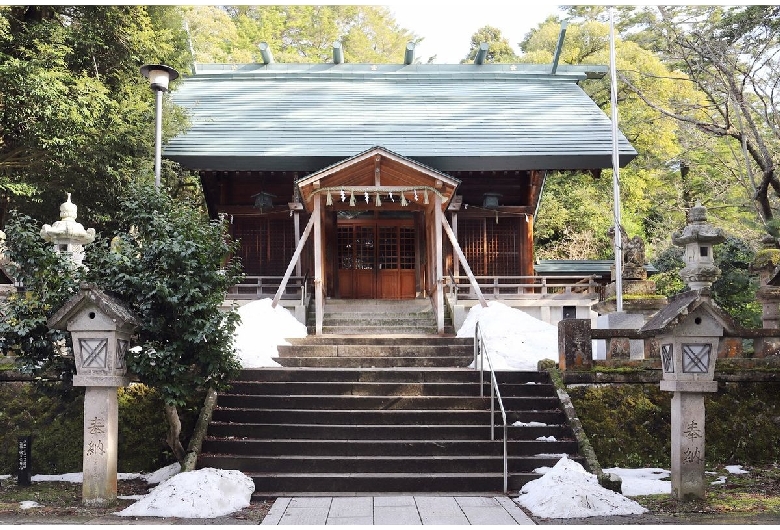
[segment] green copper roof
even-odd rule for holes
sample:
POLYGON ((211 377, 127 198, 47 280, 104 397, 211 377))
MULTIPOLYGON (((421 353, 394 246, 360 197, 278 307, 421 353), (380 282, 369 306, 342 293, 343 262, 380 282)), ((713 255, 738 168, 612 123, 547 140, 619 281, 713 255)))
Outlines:
MULTIPOLYGON (((195 170, 273 170, 314 171, 378 145, 441 171, 557 169, 591 169, 612 167, 611 122, 576 83, 586 78, 604 76, 605 67, 559 67, 556 74, 550 74, 550 65, 413 65, 321 64, 315 65, 255 64, 247 65, 199 65, 196 74, 183 80, 172 94, 173 101, 189 110, 192 128, 164 146, 164 156, 195 170)), ((620 163, 624 165, 637 155, 622 133, 619 137, 620 163)))

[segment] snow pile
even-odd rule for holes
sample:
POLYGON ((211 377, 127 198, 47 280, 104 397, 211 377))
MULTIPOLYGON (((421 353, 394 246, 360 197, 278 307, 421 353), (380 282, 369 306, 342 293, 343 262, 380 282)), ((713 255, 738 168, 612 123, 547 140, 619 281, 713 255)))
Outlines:
POLYGON ((271 358, 278 356, 277 345, 282 344, 290 344, 284 339, 289 338, 305 337, 307 333, 306 326, 301 323, 286 309, 279 305, 274 308, 270 307, 273 299, 265 298, 248 303, 240 307, 237 311, 241 318, 241 322, 235 332, 235 341, 236 353, 243 368, 276 367, 280 365, 271 358))
POLYGON ((494 370, 508 370, 535 371, 539 361, 545 359, 558 360, 558 328, 531 316, 518 309, 512 308, 497 301, 489 301, 487 308, 477 305, 471 308, 463 324, 457 333, 457 337, 474 337, 477 322, 479 322, 486 346, 490 354, 494 370))
POLYGON ((44 506, 33 500, 29 500, 25 501, 21 501, 19 504, 20 509, 25 510, 33 508, 37 508, 44 507, 44 506))
POLYGON ((614 468, 602 469, 606 473, 612 473, 621 477, 622 481, 622 493, 627 496, 632 496, 662 494, 671 494, 671 482, 667 480, 671 475, 670 471, 659 468, 629 469, 619 468, 614 468))
POLYGON ((741 465, 728 465, 724 468, 731 474, 746 474, 750 473, 748 471, 743 469, 741 465))
POLYGON ((205 468, 199 470, 177 474, 160 484, 138 501, 116 514, 122 516, 140 516, 198 518, 213 518, 229 514, 249 506, 255 487, 251 478, 236 470, 220 470, 212 468, 205 468))
POLYGON ((553 518, 573 518, 599 516, 639 514, 645 513, 647 510, 634 501, 599 485, 596 476, 588 472, 578 463, 563 456, 552 469, 542 477, 524 485, 517 500, 519 504, 533 513, 536 517, 553 518))
POLYGON ((153 472, 139 475, 140 477, 150 484, 158 484, 172 477, 181 471, 181 465, 177 462, 176 462, 153 472))

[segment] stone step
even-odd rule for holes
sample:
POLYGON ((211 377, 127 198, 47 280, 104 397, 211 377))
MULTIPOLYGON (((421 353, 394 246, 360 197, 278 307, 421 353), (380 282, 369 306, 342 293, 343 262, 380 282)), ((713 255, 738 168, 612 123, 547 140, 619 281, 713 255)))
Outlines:
MULTIPOLYGON (((433 440, 437 439, 458 440, 490 440, 490 426, 485 424, 475 425, 459 425, 455 424, 437 425, 342 425, 296 424, 289 423, 267 424, 212 422, 209 429, 210 436, 225 437, 231 436, 239 438, 267 439, 338 440, 342 439, 355 440, 433 440)), ((552 436, 559 440, 563 440, 572 435, 566 425, 552 425, 544 427, 538 426, 518 427, 510 426, 507 430, 508 439, 517 440, 535 440, 540 437, 552 436)), ((495 432, 501 434, 501 426, 497 426, 495 432)))
MULTIPOLYGON (((304 409, 311 410, 323 409, 330 410, 465 410, 485 410, 490 407, 489 396, 481 397, 433 396, 373 396, 357 395, 335 396, 311 395, 257 395, 221 394, 217 398, 219 407, 238 408, 304 409)), ((560 402, 554 397, 508 397, 503 399, 504 407, 510 410, 557 410, 560 402)))
POLYGON ((283 367, 341 368, 361 368, 434 367, 442 368, 449 367, 466 367, 473 362, 473 356, 446 356, 442 357, 278 357, 272 359, 283 367))
POLYGON ((473 338, 451 337, 443 337, 436 335, 422 335, 416 334, 412 336, 379 334, 368 336, 357 334, 334 334, 330 335, 311 335, 306 337, 284 339, 291 345, 364 345, 376 346, 383 345, 428 346, 447 345, 468 347, 473 349, 473 338))
MULTIPOLYGON (((461 492, 473 494, 477 492, 488 492, 497 493, 503 491, 503 473, 443 473, 439 474, 397 473, 370 473, 360 474, 328 473, 286 474, 271 473, 259 474, 248 474, 254 480, 256 489, 251 499, 258 500, 283 496, 289 497, 317 493, 403 493, 407 494, 437 492, 461 492)), ((541 476, 535 473, 517 473, 509 476, 508 487, 510 491, 518 491, 528 482, 541 476)))
MULTIPOLYGON (((299 395, 352 396, 474 396, 480 395, 479 383, 449 382, 325 382, 318 381, 296 382, 282 382, 238 381, 232 383, 229 394, 299 395)), ((505 384, 501 389, 502 397, 517 397, 550 396, 553 386, 544 384, 505 384)), ((483 384, 483 395, 489 395, 490 390, 487 382, 483 384)))
MULTIPOLYGON (((226 408, 218 407, 213 410, 212 422, 272 424, 277 423, 290 423, 332 425, 425 425, 433 424, 442 425, 450 424, 461 425, 489 425, 490 413, 488 409, 479 411, 469 410, 331 410, 314 409, 310 410, 290 409, 262 409, 226 408)), ((533 411, 507 411, 507 420, 509 424, 519 421, 526 423, 535 422, 550 425, 566 424, 566 417, 561 410, 547 411, 533 411)), ((494 412, 494 421, 498 426, 502 421, 500 412, 494 412)))
POLYGON ((473 351, 469 346, 451 345, 446 344, 426 346, 410 345, 323 345, 297 344, 299 345, 278 345, 277 350, 280 357, 433 357, 456 356, 473 356, 473 351))
MULTIPOLYGON (((457 456, 490 456, 503 457, 503 441, 499 439, 495 441, 485 440, 335 440, 269 439, 207 438, 203 443, 203 452, 209 454, 229 454, 237 457, 247 455, 282 456, 294 455, 329 456, 425 456, 434 457, 457 456)), ((507 445, 508 454, 524 456, 574 454, 578 451, 577 442, 572 440, 551 442, 532 440, 508 440, 507 445)))
MULTIPOLYGON (((322 334, 360 334, 364 335, 381 334, 418 334, 433 335, 437 334, 438 330, 436 323, 422 324, 416 326, 406 325, 399 326, 385 325, 362 325, 359 323, 346 323, 342 325, 323 325, 322 334)), ((307 327, 308 334, 315 334, 315 329, 312 324, 307 327)), ((445 328, 445 333, 449 333, 452 331, 445 328)))
MULTIPOLYGON (((503 457, 481 455, 464 457, 454 456, 441 457, 397 456, 370 457, 362 456, 300 456, 292 455, 282 458, 260 455, 255 455, 238 458, 226 455, 209 455, 203 458, 202 465, 219 469, 240 469, 246 474, 261 473, 441 473, 459 472, 464 473, 503 473, 503 457)), ((561 457, 512 457, 507 458, 508 471, 512 473, 532 473, 540 467, 553 467, 561 457)), ((573 457, 575 461, 582 462, 582 457, 573 457)))
MULTIPOLYGON (((434 382, 449 383, 478 383, 480 379, 479 372, 469 368, 425 369, 338 369, 326 368, 322 369, 312 368, 301 369, 279 368, 242 369, 235 382, 257 381, 262 382, 363 382, 428 383, 434 382)), ((532 371, 516 372, 498 371, 495 376, 500 384, 508 383, 533 385, 551 383, 548 373, 532 371)), ((484 381, 488 381, 489 376, 486 372, 484 381)))

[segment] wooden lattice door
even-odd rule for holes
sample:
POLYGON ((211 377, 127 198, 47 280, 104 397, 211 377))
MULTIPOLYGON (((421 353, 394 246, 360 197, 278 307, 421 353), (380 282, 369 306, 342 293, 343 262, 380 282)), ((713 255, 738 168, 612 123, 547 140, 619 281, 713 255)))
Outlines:
POLYGON ((391 299, 414 298, 416 294, 416 285, 415 232, 413 226, 408 226, 378 221, 339 224, 337 231, 339 298, 376 298, 391 299))

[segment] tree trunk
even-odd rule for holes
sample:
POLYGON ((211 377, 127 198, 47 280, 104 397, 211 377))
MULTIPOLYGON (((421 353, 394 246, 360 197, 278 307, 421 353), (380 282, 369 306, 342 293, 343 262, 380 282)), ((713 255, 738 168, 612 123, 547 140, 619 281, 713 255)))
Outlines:
POLYGON ((203 440, 205 437, 217 399, 217 392, 211 387, 207 393, 203 408, 202 408, 187 449, 187 453, 182 464, 182 471, 191 471, 195 469, 196 462, 201 449, 203 440))
POLYGON ((165 407, 165 414, 169 427, 166 442, 173 452, 178 462, 182 464, 186 455, 182 444, 179 438, 181 431, 181 422, 179 417, 177 408, 175 406, 166 404, 165 407))

